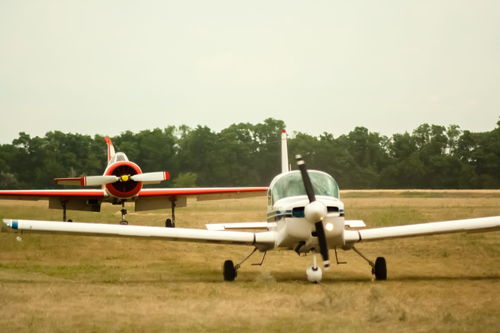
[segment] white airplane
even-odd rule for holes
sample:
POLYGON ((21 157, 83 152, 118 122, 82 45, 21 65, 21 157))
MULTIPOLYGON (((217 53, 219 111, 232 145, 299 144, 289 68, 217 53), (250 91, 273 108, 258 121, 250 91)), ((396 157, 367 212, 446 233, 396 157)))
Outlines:
POLYGON ((312 254, 312 263, 306 270, 307 280, 318 283, 322 278, 323 273, 316 261, 316 252, 322 256, 324 270, 330 267, 329 250, 334 250, 336 255, 338 249, 354 251, 369 263, 376 280, 387 280, 386 260, 380 256, 373 262, 356 249, 355 245, 361 242, 459 232, 483 232, 500 230, 500 216, 489 217, 367 229, 363 221, 355 220, 344 220, 344 205, 339 196, 339 188, 335 180, 326 173, 314 170, 307 170, 303 159, 298 155, 297 163, 300 170, 289 171, 286 142, 286 135, 284 131, 282 141, 282 173, 271 182, 268 192, 268 222, 254 222, 207 224, 205 229, 171 228, 144 226, 131 226, 91 223, 71 223, 43 221, 4 219, 3 231, 64 233, 86 235, 137 237, 156 239, 245 245, 255 248, 248 256, 236 265, 230 260, 225 261, 223 267, 223 276, 225 281, 233 281, 242 263, 258 250, 264 254, 263 261, 267 251, 278 248, 292 250, 301 255, 312 254), (258 232, 238 231, 243 229, 264 229, 258 232))
POLYGON ((172 218, 166 220, 166 227, 175 227, 175 208, 187 206, 187 197, 195 197, 199 200, 221 199, 236 197, 246 197, 260 195, 264 195, 268 187, 222 187, 200 188, 143 188, 143 184, 157 184, 170 178, 168 171, 144 173, 136 163, 129 161, 126 155, 122 152, 116 152, 110 138, 106 136, 105 141, 107 145, 107 166, 103 175, 66 178, 54 178, 55 183, 62 185, 91 186, 101 186, 101 189, 25 190, 0 190, 0 199, 33 200, 39 200, 44 199, 49 201, 49 209, 63 209, 63 221, 67 221, 67 210, 91 211, 100 212, 101 202, 109 202, 113 204, 122 206, 120 224, 129 224, 125 219, 127 212, 125 208, 125 202, 129 201, 134 202, 136 211, 163 209, 171 209, 172 218))

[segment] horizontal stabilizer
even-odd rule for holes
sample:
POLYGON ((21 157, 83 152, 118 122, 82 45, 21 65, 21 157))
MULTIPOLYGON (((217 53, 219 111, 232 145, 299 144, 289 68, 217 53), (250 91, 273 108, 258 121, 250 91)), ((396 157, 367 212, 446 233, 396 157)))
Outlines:
POLYGON ((366 226, 366 225, 363 220, 345 220, 344 224, 345 224, 346 227, 351 228, 365 228, 366 226))
POLYGON ((269 230, 269 228, 276 226, 276 223, 260 222, 244 222, 240 223, 224 223, 210 224, 206 224, 207 231, 208 230, 215 230, 222 231, 226 230, 249 229, 264 229, 269 230))

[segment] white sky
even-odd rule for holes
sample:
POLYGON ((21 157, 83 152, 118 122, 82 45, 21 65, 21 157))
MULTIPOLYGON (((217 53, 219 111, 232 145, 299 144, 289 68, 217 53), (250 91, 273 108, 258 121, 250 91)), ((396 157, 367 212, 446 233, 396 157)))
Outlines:
POLYGON ((245 122, 258 123, 269 117, 285 120, 289 131, 300 131, 315 135, 326 131, 338 136, 360 126, 387 135, 412 130, 422 123, 446 125, 455 124, 475 132, 495 129, 500 113, 500 1, 441 0, 387 1, 236 1, 147 1, 103 0, 69 1, 0 0, 0 143, 10 143, 22 130, 34 136, 53 130, 76 133, 116 135, 126 130, 136 131, 171 125, 206 125, 218 131, 234 123, 245 122))

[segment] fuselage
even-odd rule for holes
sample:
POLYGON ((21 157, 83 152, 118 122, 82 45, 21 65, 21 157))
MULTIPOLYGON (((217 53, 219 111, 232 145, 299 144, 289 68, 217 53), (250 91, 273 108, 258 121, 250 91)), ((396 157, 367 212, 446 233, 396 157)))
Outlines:
MULTIPOLYGON (((304 210, 309 203, 301 176, 299 171, 290 171, 279 175, 271 182, 268 192, 268 207, 267 216, 268 222, 273 222, 273 227, 277 234, 277 247, 293 249, 299 253, 306 253, 318 247, 318 240, 314 233, 315 229, 314 224, 306 220, 304 210)), ((327 238, 330 249, 344 246, 344 205, 340 199, 339 188, 335 180, 329 174, 314 170, 308 170, 317 200, 324 204, 329 214, 322 220, 327 238)))

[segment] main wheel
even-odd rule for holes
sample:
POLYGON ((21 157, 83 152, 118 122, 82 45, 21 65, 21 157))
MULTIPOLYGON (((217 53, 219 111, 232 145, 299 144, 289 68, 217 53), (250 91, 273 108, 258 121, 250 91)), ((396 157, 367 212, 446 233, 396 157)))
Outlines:
POLYGON ((387 280, 387 271, 386 262, 384 257, 377 257, 375 262, 375 266, 372 271, 375 276, 376 281, 377 280, 387 280))
POLYGON ((237 272, 234 265, 233 261, 229 260, 224 261, 223 270, 224 281, 234 281, 237 276, 237 272))
POLYGON ((124 220, 123 220, 119 222, 121 223, 119 224, 124 225, 128 225, 128 221, 124 220))

